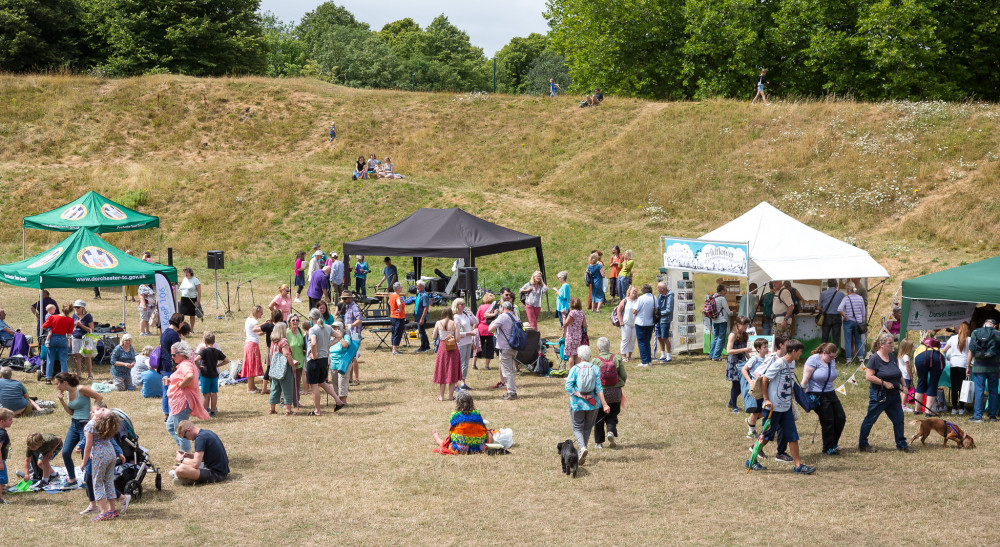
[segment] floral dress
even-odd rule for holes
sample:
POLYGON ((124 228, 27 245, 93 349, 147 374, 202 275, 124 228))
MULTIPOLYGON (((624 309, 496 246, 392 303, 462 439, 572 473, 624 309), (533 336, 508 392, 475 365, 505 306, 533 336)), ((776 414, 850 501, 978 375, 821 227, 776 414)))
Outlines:
POLYGON ((581 345, 583 326, 585 319, 585 313, 581 310, 570 310, 567 318, 567 322, 571 321, 565 329, 565 352, 566 356, 577 356, 577 348, 581 345))
MULTIPOLYGON (((746 360, 746 354, 742 353, 730 354, 727 356, 726 379, 728 381, 738 381, 741 377, 740 369, 742 365, 746 360)), ((734 340, 733 345, 733 349, 736 350, 747 348, 747 341, 734 340)))

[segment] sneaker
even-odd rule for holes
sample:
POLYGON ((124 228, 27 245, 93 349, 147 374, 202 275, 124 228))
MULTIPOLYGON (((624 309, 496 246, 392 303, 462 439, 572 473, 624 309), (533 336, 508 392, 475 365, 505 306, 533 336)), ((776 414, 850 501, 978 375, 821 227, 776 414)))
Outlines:
POLYGON ((920 411, 914 412, 914 415, 917 416, 923 416, 924 414, 924 412, 920 411))
MULTIPOLYGON (((758 459, 768 459, 769 457, 764 451, 762 448, 758 453, 758 459)), ((749 450, 752 454, 754 448, 752 445, 750 448, 749 446, 749 450)))
POLYGON ((897 448, 897 450, 906 453, 915 453, 916 451, 915 449, 909 446, 905 446, 907 447, 897 448))
POLYGON ((958 410, 954 408, 949 412, 953 415, 957 415, 958 414, 958 410))
POLYGON ((40 410, 32 412, 32 415, 40 415, 38 416, 51 414, 54 412, 54 408, 41 408, 40 410))
POLYGON ((516 393, 512 393, 508 392, 501 397, 501 400, 506 400, 508 401, 517 400, 518 397, 516 393))
POLYGON ((803 464, 798 467, 794 467, 794 473, 799 474, 805 474, 810 475, 815 472, 815 468, 807 465, 803 464))
POLYGON ((467 391, 471 391, 471 387, 464 383, 457 389, 459 389, 467 391))
POLYGON ((666 357, 664 356, 661 357, 657 360, 662 363, 667 363, 668 361, 666 357))
POLYGON ((4 505, 9 503, 8 502, 1 498, 0 499, 0 505, 4 505))
POLYGON ((602 443, 598 443, 595 445, 597 449, 602 449, 604 448, 602 443))
POLYGON ((501 389, 506 387, 506 386, 505 382, 501 381, 500 381, 491 388, 494 389, 501 389))
POLYGON ((751 465, 749 460, 745 460, 745 468, 755 471, 766 471, 767 468, 756 461, 751 465))
POLYGON ((121 509, 120 513, 125 514, 129 506, 132 497, 131 495, 123 494, 121 504, 121 509))
POLYGON ((666 362, 671 362, 672 360, 670 353, 667 353, 666 356, 666 362))
POLYGON ((989 420, 989 422, 997 422, 998 420, 998 418, 996 417, 990 417, 989 420))
POLYGON ((99 508, 95 505, 90 505, 83 510, 78 513, 81 515, 85 515, 91 513, 98 512, 99 508))
POLYGON ((647 363, 641 363, 636 366, 640 367, 650 367, 651 365, 647 363))
POLYGON ((178 478, 176 474, 175 470, 169 470, 168 474, 171 479, 176 479, 178 478))
POLYGON ((859 452, 868 453, 876 453, 877 449, 869 445, 870 446, 867 446, 859 447, 859 452))
POLYGON ((967 412, 964 408, 963 409, 959 409, 958 412, 959 415, 965 415, 967 412))
POLYGON ((755 439, 758 435, 756 429, 752 428, 748 428, 748 430, 746 436, 747 439, 755 439))
POLYGON ((982 423, 982 419, 981 418, 977 418, 973 416, 968 419, 968 422, 973 423, 982 423))
POLYGON ((55 408, 56 404, 55 401, 50 401, 46 400, 44 401, 39 401, 36 403, 39 407, 44 408, 55 408))
POLYGON ((903 407, 903 409, 902 409, 904 413, 914 413, 914 410, 908 407, 903 407))
POLYGON ((579 452, 578 465, 583 465, 585 462, 588 451, 586 447, 583 447, 579 452))
POLYGON ((607 441, 610 447, 614 448, 615 446, 616 448, 616 435, 613 433, 608 432, 607 437, 607 441))
POLYGON ((214 411, 210 411, 209 414, 211 418, 215 418, 216 416, 216 412, 214 411))
POLYGON ((413 352, 418 354, 420 353, 424 353, 430 351, 429 349, 418 349, 413 352))
POLYGON ((835 448, 831 448, 824 452, 824 454, 829 455, 838 455, 841 453, 835 448))
POLYGON ((295 298, 293 302, 296 303, 300 303, 303 301, 299 298, 295 298))
POLYGON ((731 409, 733 413, 739 414, 740 412, 740 410, 738 408, 734 407, 731 409))
POLYGON ((780 453, 775 456, 775 460, 777 461, 789 463, 794 461, 792 457, 789 455, 784 453, 780 453))

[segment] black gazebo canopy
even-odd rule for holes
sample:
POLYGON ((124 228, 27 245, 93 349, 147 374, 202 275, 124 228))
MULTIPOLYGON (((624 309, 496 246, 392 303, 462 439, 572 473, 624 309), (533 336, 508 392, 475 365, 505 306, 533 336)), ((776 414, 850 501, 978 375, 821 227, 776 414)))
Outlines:
POLYGON ((468 267, 474 267, 477 257, 535 247, 540 272, 545 280, 545 268, 540 236, 534 236, 503 227, 475 216, 458 208, 443 209, 421 208, 394 225, 368 237, 344 244, 344 255, 391 256, 401 256, 414 257, 415 276, 420 277, 421 257, 463 258, 468 267))

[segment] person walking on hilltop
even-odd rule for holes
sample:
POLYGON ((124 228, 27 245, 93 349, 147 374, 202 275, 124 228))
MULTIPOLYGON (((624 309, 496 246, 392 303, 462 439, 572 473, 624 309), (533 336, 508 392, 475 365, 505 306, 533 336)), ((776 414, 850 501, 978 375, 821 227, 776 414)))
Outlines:
POLYGON ((766 96, 764 89, 765 85, 769 83, 765 79, 767 72, 766 68, 762 68, 759 77, 757 85, 757 92, 751 103, 754 104, 759 97, 765 105, 769 105, 766 96))
POLYGON ((563 90, 560 85, 554 82, 554 79, 550 78, 548 86, 549 88, 550 97, 556 97, 559 91, 563 90))

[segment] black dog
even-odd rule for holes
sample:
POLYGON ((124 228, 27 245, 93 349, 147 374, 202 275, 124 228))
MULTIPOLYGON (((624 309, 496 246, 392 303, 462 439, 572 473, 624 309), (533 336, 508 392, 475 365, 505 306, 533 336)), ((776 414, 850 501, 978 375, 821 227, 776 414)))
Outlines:
POLYGON ((572 440, 567 440, 557 444, 557 451, 560 453, 562 461, 562 472, 568 475, 572 474, 575 479, 577 474, 579 459, 578 452, 574 445, 572 440))

